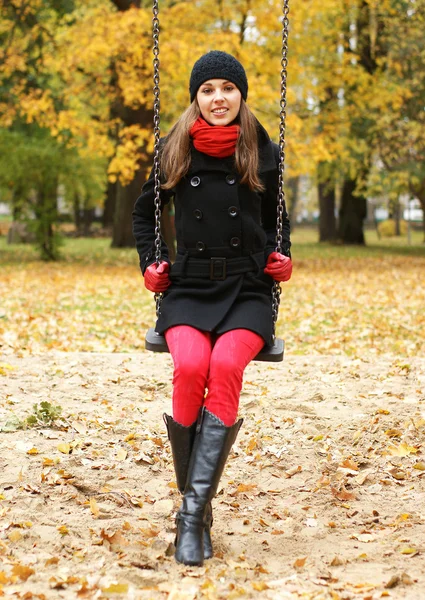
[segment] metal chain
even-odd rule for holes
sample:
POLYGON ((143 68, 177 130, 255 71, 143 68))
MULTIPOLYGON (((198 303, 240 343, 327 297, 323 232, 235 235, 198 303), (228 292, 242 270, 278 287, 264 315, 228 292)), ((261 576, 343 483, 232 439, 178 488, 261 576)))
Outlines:
MULTIPOLYGON (((280 125, 279 148, 279 170, 278 193, 277 218, 276 251, 281 253, 282 249, 282 244, 283 214, 285 203, 284 177, 285 159, 285 142, 286 120, 287 94, 287 69, 288 61, 287 57, 288 49, 289 23, 288 15, 289 13, 289 0, 283 0, 283 16, 281 64, 281 86, 280 109, 280 125)), ((275 339, 276 323, 278 318, 281 290, 279 283, 275 281, 272 292, 272 308, 273 330, 273 343, 275 339)))
MULTIPOLYGON (((158 0, 153 0, 153 66, 154 70, 153 79, 154 85, 153 89, 154 95, 154 105, 153 109, 154 113, 154 176, 155 214, 155 257, 157 266, 161 261, 161 205, 160 194, 161 184, 160 180, 161 176, 160 169, 160 150, 159 146, 160 140, 160 100, 159 49, 159 11, 158 0)), ((162 297, 161 293, 155 293, 156 310, 156 314, 159 318, 162 297)))

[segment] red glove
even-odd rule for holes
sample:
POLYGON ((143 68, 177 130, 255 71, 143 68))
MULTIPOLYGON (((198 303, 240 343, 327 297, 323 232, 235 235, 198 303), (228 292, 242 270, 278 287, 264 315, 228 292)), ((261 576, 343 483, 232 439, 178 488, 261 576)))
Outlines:
POLYGON ((152 292, 159 293, 164 292, 171 284, 168 273, 169 273, 169 263, 163 261, 157 266, 155 262, 147 268, 145 272, 144 277, 145 286, 148 290, 152 292))
POLYGON ((275 281, 280 282, 284 282, 289 280, 291 276, 292 272, 292 262, 290 258, 281 254, 277 252, 272 252, 267 259, 267 264, 264 273, 272 277, 275 281))

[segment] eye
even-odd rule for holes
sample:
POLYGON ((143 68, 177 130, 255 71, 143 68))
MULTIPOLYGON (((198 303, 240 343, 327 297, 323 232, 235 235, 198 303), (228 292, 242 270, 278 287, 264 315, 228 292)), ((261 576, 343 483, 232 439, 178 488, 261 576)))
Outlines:
POLYGON ((209 93, 211 90, 211 88, 204 88, 202 91, 202 93, 209 93))
POLYGON ((229 85, 224 88, 224 90, 229 92, 234 90, 234 86, 230 85, 229 85))

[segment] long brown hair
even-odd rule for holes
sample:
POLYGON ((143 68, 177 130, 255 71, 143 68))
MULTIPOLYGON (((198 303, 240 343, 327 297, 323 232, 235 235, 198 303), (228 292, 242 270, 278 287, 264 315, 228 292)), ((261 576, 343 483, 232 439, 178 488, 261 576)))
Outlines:
MULTIPOLYGON (((161 169, 165 176, 166 182, 161 186, 165 189, 172 189, 186 174, 190 167, 191 156, 190 149, 190 130, 200 115, 200 109, 196 98, 186 110, 172 128, 169 133, 162 151, 161 160, 161 169)), ((241 183, 246 184, 254 191, 264 191, 264 186, 258 174, 259 162, 257 120, 242 98, 238 119, 240 130, 235 153, 235 160, 236 168, 241 176, 241 183)))

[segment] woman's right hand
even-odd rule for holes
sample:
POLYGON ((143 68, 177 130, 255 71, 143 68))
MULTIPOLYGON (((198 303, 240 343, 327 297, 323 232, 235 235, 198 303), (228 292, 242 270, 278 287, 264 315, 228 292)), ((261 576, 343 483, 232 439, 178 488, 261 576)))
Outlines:
POLYGON ((171 283, 169 276, 169 263, 163 261, 157 266, 155 262, 147 268, 145 272, 144 277, 145 287, 150 291, 156 293, 161 293, 167 290, 171 283))

